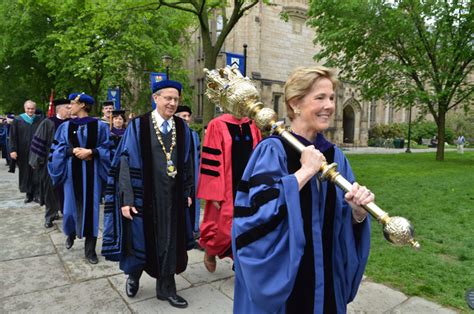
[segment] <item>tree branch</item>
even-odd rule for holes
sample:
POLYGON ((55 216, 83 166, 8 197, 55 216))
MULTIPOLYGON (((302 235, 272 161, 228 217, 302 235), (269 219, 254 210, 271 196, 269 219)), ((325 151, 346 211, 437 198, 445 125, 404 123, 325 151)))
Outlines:
POLYGON ((449 110, 455 107, 471 95, 474 91, 472 88, 471 90, 470 90, 463 96, 452 105, 448 107, 448 111, 449 110))
POLYGON ((197 6, 197 3, 192 1, 185 1, 187 0, 172 2, 167 2, 163 0, 159 0, 159 3, 164 6, 165 6, 179 10, 191 13, 196 15, 199 16, 199 13, 196 6, 197 6), (193 6, 196 10, 193 10, 187 7, 181 6, 187 4, 189 4, 193 6))

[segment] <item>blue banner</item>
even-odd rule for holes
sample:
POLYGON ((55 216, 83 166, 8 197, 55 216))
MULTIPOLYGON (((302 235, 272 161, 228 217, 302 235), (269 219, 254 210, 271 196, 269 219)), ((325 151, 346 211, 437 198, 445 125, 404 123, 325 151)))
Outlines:
MULTIPOLYGON (((162 81, 167 79, 166 73, 154 72, 150 72, 150 89, 152 93, 153 91, 153 83, 162 81)), ((153 110, 156 106, 152 98, 151 101, 153 110)))
POLYGON ((115 88, 108 88, 107 100, 112 100, 114 103, 114 109, 116 110, 120 110, 121 106, 121 91, 119 87, 115 88))
POLYGON ((232 66, 235 65, 238 67, 241 72, 243 72, 243 70, 245 67, 245 60, 243 55, 239 54, 232 53, 226 52, 226 65, 232 66))

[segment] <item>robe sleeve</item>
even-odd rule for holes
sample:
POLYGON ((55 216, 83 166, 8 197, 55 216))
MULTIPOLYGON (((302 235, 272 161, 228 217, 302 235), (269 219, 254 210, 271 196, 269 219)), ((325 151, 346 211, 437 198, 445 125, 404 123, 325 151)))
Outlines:
MULTIPOLYGON (((350 302, 355 298, 365 270, 369 256, 370 248, 371 219, 370 214, 361 224, 353 224, 352 219, 352 209, 348 203, 344 200, 344 191, 337 189, 337 201, 342 208, 343 215, 341 221, 336 221, 335 225, 336 227, 340 224, 341 231, 337 242, 341 244, 336 247, 334 253, 344 262, 336 263, 334 267, 333 275, 340 280, 335 280, 335 289, 338 290, 341 282, 345 282, 345 288, 340 290, 346 291, 346 303, 350 302)), ((340 150, 336 148, 335 159, 338 164, 338 172, 350 182, 354 184, 355 178, 348 160, 340 150)))
MULTIPOLYGON (((194 189, 194 159, 193 157, 194 155, 192 151, 192 145, 188 145, 187 160, 185 160, 184 165, 184 190, 185 204, 187 204, 187 198, 192 196, 192 193, 194 189)), ((188 137, 190 141, 189 143, 191 144, 192 138, 191 139, 192 134, 190 129, 187 129, 188 133, 188 137)))
POLYGON ((121 206, 134 206, 134 195, 130 175, 130 170, 128 160, 125 156, 121 156, 120 161, 119 185, 119 197, 121 206))
MULTIPOLYGON (((236 197, 232 233, 232 243, 235 266, 236 279, 243 288, 252 302, 264 312, 278 312, 285 303, 292 291, 298 270, 300 261, 304 251, 305 240, 300 205, 298 185, 295 175, 288 175, 286 160, 286 155, 282 146, 276 139, 267 139, 258 145, 251 157, 245 171, 236 197)), ((237 296, 243 292, 236 290, 236 299, 242 299, 237 296)))
POLYGON ((214 120, 208 126, 204 140, 202 150, 199 180, 197 192, 197 197, 201 199, 217 201, 224 201, 225 191, 226 191, 225 180, 225 174, 224 147, 222 130, 219 122, 214 120))
POLYGON ((49 120, 43 120, 36 131, 33 137, 30 148, 29 161, 30 166, 35 169, 46 163, 47 158, 49 153, 48 142, 48 137, 51 136, 51 131, 48 124, 49 120))
POLYGON ((59 126, 55 134, 54 140, 50 150, 50 153, 48 161, 48 171, 51 178, 54 186, 64 183, 67 176, 67 172, 70 156, 71 158, 70 151, 73 148, 69 145, 68 134, 69 122, 65 122, 59 126))
POLYGON ((107 176, 111 165, 110 152, 112 144, 110 137, 110 133, 108 125, 100 121, 99 122, 99 133, 97 145, 94 152, 94 158, 98 159, 98 171, 100 178, 103 182, 107 182, 107 176))
POLYGON ((14 119, 12 124, 10 128, 9 139, 10 152, 18 152, 18 137, 17 139, 18 133, 18 120, 16 119, 14 119))

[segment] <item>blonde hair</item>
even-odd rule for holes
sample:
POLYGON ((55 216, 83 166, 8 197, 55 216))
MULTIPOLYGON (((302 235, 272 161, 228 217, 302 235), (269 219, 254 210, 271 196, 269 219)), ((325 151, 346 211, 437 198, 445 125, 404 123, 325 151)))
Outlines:
POLYGON ((296 69, 289 77, 284 87, 285 99, 287 110, 288 119, 293 120, 295 116, 295 113, 293 109, 289 104, 291 100, 295 99, 299 100, 306 96, 310 92, 312 88, 314 83, 318 80, 322 78, 326 78, 330 80, 333 84, 333 88, 336 89, 338 82, 334 71, 330 69, 323 66, 316 66, 312 67, 301 67, 296 69))

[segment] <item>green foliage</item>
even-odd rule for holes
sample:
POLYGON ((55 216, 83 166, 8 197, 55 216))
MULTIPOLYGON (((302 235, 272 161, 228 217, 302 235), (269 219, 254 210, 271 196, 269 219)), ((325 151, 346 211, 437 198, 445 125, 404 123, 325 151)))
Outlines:
MULTIPOLYGON (((425 121, 421 121, 412 123, 411 135, 413 140, 417 141, 417 143, 421 144, 423 138, 430 139, 434 136, 438 135, 437 125, 433 122, 425 121)), ((446 126, 445 131, 445 142, 451 143, 455 140, 455 136, 453 130, 446 126)))
POLYGON ((204 129, 203 124, 199 123, 191 123, 190 126, 190 128, 198 133, 201 141, 203 140, 204 136, 204 129))
POLYGON ((463 296, 467 289, 474 287, 474 222, 472 218, 474 214, 474 189, 474 176, 465 174, 474 174, 474 152, 466 152, 462 155, 455 152, 447 152, 445 161, 441 163, 434 160, 432 153, 381 155, 347 155, 359 182, 369 187, 376 194, 376 203, 392 216, 401 216, 410 220, 415 228, 415 238, 421 243, 421 249, 416 251, 408 247, 396 247, 388 243, 383 237, 380 224, 372 221, 372 246, 366 273, 370 280, 390 285, 410 296, 420 296, 441 304, 452 307, 465 312, 469 310, 463 296))
POLYGON ((386 124, 377 124, 372 127, 369 131, 369 138, 382 138, 386 139, 391 138, 399 138, 404 137, 405 132, 406 128, 406 124, 399 124, 395 123, 390 125, 386 124))
POLYGON ((458 113, 448 116, 446 123, 447 127, 451 128, 454 132, 456 136, 460 135, 464 135, 465 138, 470 138, 474 139, 474 113, 471 112, 467 113, 458 113))
POLYGON ((39 62, 34 54, 35 49, 52 29, 50 14, 53 6, 49 3, 40 3, 24 1, 1 1, 0 7, 0 109, 7 111, 23 112, 23 102, 28 99, 36 100, 40 108, 45 109, 45 104, 48 99, 53 79, 48 76, 48 71, 44 63, 39 62))
MULTIPOLYGON (((137 2, 132 0, 117 1, 111 0, 90 1, 76 0, 63 1, 55 0, 26 0, 19 2, 7 1, 0 3, 0 10, 8 14, 0 24, 8 25, 8 32, 2 33, 8 49, 0 49, 0 59, 13 68, 19 67, 24 59, 31 60, 33 67, 43 69, 43 76, 28 81, 32 89, 44 83, 42 99, 47 101, 51 88, 55 89, 57 95, 65 95, 72 91, 82 91, 90 94, 98 100, 105 99, 108 87, 121 86, 123 96, 122 103, 136 113, 150 109, 149 71, 165 72, 160 58, 165 54, 173 56, 172 77, 187 82, 186 71, 182 69, 184 61, 183 48, 188 40, 188 33, 184 31, 193 23, 188 13, 163 8, 158 11, 156 2, 152 11, 147 7, 137 7, 137 2), (18 60, 8 57, 18 50, 22 53, 18 60)), ((21 82, 30 76, 24 68, 16 72, 11 84, 23 89, 25 85, 21 82)), ((186 87, 185 98, 191 97, 186 87)), ((2 77, 2 83, 8 81, 2 77)), ((0 106, 4 103, 0 97, 0 106)))
MULTIPOLYGON (((212 69, 216 67, 217 58, 220 53, 226 38, 240 19, 245 13, 261 1, 266 4, 270 4, 270 0, 239 0, 230 2, 226 0, 183 0, 179 1, 165 0, 158 0, 160 5, 179 11, 189 12, 193 14, 199 24, 202 47, 204 54, 204 64, 205 68, 212 69), (210 24, 212 20, 216 20, 219 16, 221 20, 221 29, 217 36, 210 24)), ((204 98, 203 122, 206 124, 214 117, 214 112, 215 105, 210 103, 207 98, 204 98)))
MULTIPOLYGON (((408 123, 395 123, 390 125, 384 124, 377 124, 370 128, 368 146, 385 146, 385 139, 390 139, 401 138, 408 139, 408 123)), ((430 139, 434 136, 438 136, 438 128, 435 122, 429 121, 418 121, 411 123, 411 139, 420 144, 422 143, 422 139, 430 139)), ((456 138, 455 133, 450 127, 446 127, 444 135, 445 142, 453 144, 456 138)))
MULTIPOLYGON (((474 81, 467 76, 472 73, 474 53, 472 42, 474 30, 474 12, 471 1, 449 1, 437 0, 423 1, 413 0, 391 1, 367 0, 346 0, 342 1, 320 0, 311 2, 310 17, 309 23, 316 31, 315 43, 323 47, 315 57, 318 61, 329 64, 340 69, 340 77, 361 87, 362 94, 368 99, 388 97, 397 106, 418 106, 422 111, 430 113, 437 124, 441 141, 444 133, 444 123, 447 112, 454 107, 461 106, 467 109, 473 104, 474 81)), ((443 156, 442 145, 436 157, 441 160, 443 156)))

